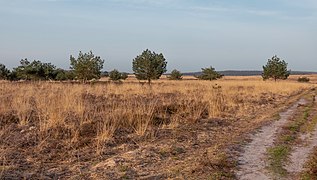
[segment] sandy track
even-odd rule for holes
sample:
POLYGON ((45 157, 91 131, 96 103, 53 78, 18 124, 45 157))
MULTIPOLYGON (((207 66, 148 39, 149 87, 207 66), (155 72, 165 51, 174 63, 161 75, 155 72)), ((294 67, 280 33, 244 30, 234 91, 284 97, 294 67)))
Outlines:
POLYGON ((266 159, 266 155, 267 149, 273 145, 275 138, 281 128, 287 123, 289 118, 293 116, 299 104, 305 104, 306 102, 303 98, 297 102, 291 107, 284 112, 280 113, 280 119, 268 125, 261 128, 259 132, 251 136, 251 143, 247 144, 243 149, 243 152, 239 158, 238 170, 235 176, 239 179, 248 180, 263 179, 272 179, 269 173, 266 169, 267 164, 266 159))
MULTIPOLYGON (((285 167, 286 170, 293 176, 299 173, 303 170, 305 162, 308 160, 309 156, 312 152, 315 146, 316 148, 317 144, 317 125, 312 133, 305 134, 301 134, 300 139, 301 139, 303 143, 302 143, 297 146, 293 147, 292 152, 290 156, 290 160, 289 162, 285 167)), ((317 98, 315 98, 316 99, 317 101, 317 98)))

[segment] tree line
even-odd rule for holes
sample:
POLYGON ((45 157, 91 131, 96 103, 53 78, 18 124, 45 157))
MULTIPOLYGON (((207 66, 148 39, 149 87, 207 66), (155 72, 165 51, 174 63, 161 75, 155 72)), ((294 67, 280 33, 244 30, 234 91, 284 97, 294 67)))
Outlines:
MULTIPOLYGON (((120 72, 116 69, 115 69, 108 73, 101 73, 105 62, 100 56, 95 56, 92 51, 83 54, 80 50, 78 57, 70 56, 70 70, 65 70, 57 67, 50 63, 44 63, 38 60, 29 61, 28 59, 22 59, 19 66, 14 68, 11 70, 7 69, 6 66, 0 63, 0 79, 13 81, 20 80, 28 80, 32 81, 41 80, 51 80, 55 81, 76 80, 82 81, 84 83, 91 80, 97 80, 104 76, 109 76, 110 80, 117 81, 124 80, 129 77, 127 73, 120 72)), ((167 61, 162 53, 156 53, 147 49, 132 60, 132 67, 135 77, 140 80, 145 80, 150 84, 152 80, 159 79, 163 74, 167 72, 167 61)), ((273 56, 263 68, 263 72, 262 76, 264 80, 272 78, 275 80, 282 79, 287 79, 291 72, 287 68, 287 63, 276 56, 273 56)), ((224 76, 219 73, 211 66, 206 68, 202 68, 201 74, 194 77, 203 80, 214 80, 222 78, 224 76)), ((180 71, 174 69, 168 77, 171 80, 181 80, 183 75, 180 71)))

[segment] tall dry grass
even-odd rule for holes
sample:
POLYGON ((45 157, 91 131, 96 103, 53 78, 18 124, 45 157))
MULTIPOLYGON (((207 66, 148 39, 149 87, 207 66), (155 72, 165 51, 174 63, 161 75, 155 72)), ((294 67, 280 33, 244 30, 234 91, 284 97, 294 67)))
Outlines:
POLYGON ((277 102, 281 99, 298 93, 310 87, 310 85, 293 82, 265 82, 258 80, 243 81, 239 80, 223 80, 219 81, 159 81, 150 86, 137 83, 110 83, 86 85, 79 84, 39 82, 29 83, 18 83, 0 82, 0 115, 3 121, 9 115, 16 117, 10 119, 17 119, 19 125, 37 129, 38 139, 43 142, 51 138, 67 142, 71 146, 79 143, 94 143, 97 152, 101 152, 104 145, 113 139, 118 131, 122 131, 139 136, 143 136, 156 128, 172 128, 181 123, 193 123, 202 118, 210 118, 223 117, 238 118, 248 116, 260 109, 266 108, 271 102, 277 102))

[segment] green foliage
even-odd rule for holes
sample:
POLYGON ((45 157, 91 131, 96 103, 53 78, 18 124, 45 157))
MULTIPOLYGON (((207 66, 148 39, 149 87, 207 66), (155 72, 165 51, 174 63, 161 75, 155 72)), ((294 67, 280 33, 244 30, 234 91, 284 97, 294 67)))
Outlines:
POLYGON ((290 150, 291 149, 287 146, 283 145, 279 145, 268 149, 268 153, 270 160, 270 169, 276 174, 280 174, 278 175, 285 176, 287 173, 288 172, 284 169, 283 164, 286 160, 290 150))
POLYGON ((181 72, 175 69, 171 72, 171 74, 168 78, 171 80, 181 80, 183 75, 181 72))
POLYGON ((121 78, 122 80, 126 80, 128 78, 128 74, 126 73, 121 73, 121 78))
POLYGON ((55 75, 55 80, 60 81, 67 80, 66 73, 66 71, 62 69, 58 68, 60 69, 57 69, 54 71, 55 75))
POLYGON ((60 81, 70 80, 74 80, 75 79, 75 75, 74 75, 73 71, 67 71, 63 69, 58 68, 60 69, 55 70, 55 80, 60 81))
POLYGON ((276 81, 277 79, 281 79, 283 80, 287 79, 290 74, 290 72, 291 71, 287 70, 287 63, 283 60, 282 60, 278 57, 276 55, 269 59, 268 60, 267 65, 263 66, 263 72, 262 76, 263 80, 266 80, 272 78, 276 81))
POLYGON ((42 69, 43 67, 43 72, 41 73, 44 73, 39 75, 41 76, 42 74, 42 78, 43 76, 45 80, 47 80, 51 79, 51 80, 55 79, 56 75, 54 72, 55 72, 56 68, 55 66, 50 63, 42 63, 41 66, 42 69))
POLYGON ((198 76, 195 76, 199 79, 204 80, 211 80, 209 81, 219 79, 223 77, 223 75, 218 73, 218 72, 215 71, 215 67, 214 69, 211 65, 209 68, 202 68, 202 74, 198 76))
POLYGON ((0 65, 0 80, 3 79, 8 79, 9 77, 10 72, 6 67, 5 65, 1 64, 0 65))
POLYGON ((77 59, 72 56, 70 56, 70 61, 71 67, 69 68, 73 69, 77 79, 81 80, 81 81, 85 82, 88 80, 96 79, 100 79, 101 75, 101 69, 103 68, 104 60, 102 60, 99 56, 95 56, 91 51, 88 53, 83 53, 80 51, 77 59))
POLYGON ((118 81, 122 79, 123 80, 127 79, 128 75, 125 73, 121 73, 117 70, 116 69, 112 70, 110 73, 109 71, 109 76, 110 80, 114 81, 118 81))
POLYGON ((143 53, 135 58, 133 61, 133 70, 135 75, 137 79, 142 80, 148 80, 149 84, 151 83, 151 80, 155 79, 159 79, 161 75, 167 71, 166 69, 167 63, 162 53, 158 54, 147 49, 148 50, 143 51, 143 53))
MULTIPOLYGON (((274 174, 282 177, 287 175, 288 172, 286 170, 283 165, 287 162, 292 147, 296 142, 300 134, 301 129, 306 128, 304 127, 310 123, 311 123, 310 116, 312 109, 313 105, 313 101, 311 101, 311 105, 308 106, 304 108, 305 107, 299 107, 296 114, 288 124, 284 126, 282 130, 279 134, 275 141, 275 145, 272 147, 268 148, 268 152, 269 162, 270 160, 269 168, 274 174)), ((315 127, 315 124, 312 126, 315 127)))
POLYGON ((117 81, 121 79, 121 73, 117 70, 115 69, 109 72, 109 76, 110 80, 117 81))
POLYGON ((300 82, 309 82, 311 80, 307 77, 299 77, 297 81, 300 82))
POLYGON ((69 80, 75 80, 76 76, 74 71, 72 70, 67 70, 69 71, 65 71, 65 73, 68 81, 69 80))
POLYGON ((14 69, 11 75, 11 79, 15 79, 32 80, 44 80, 55 79, 56 74, 54 73, 56 69, 56 67, 50 63, 42 63, 41 61, 37 61, 35 60, 32 62, 30 62, 26 59, 22 59, 20 62, 20 66, 14 69))
POLYGON ((17 77, 17 72, 13 70, 13 71, 10 72, 8 76, 8 80, 12 81, 16 81, 19 80, 18 75, 17 77))

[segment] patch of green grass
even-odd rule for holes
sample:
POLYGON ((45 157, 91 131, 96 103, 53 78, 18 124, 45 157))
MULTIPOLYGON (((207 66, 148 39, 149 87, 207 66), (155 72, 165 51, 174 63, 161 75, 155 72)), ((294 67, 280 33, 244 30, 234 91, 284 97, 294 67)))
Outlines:
POLYGON ((305 113, 304 111, 303 119, 307 119, 309 116, 310 108, 306 108, 305 113))
POLYGON ((312 175, 311 175, 307 173, 303 173, 301 177, 301 180, 312 180, 313 179, 312 175))
POLYGON ((285 135, 281 137, 281 140, 286 143, 290 143, 295 141, 296 139, 297 138, 293 135, 285 135))
POLYGON ((273 119, 277 121, 281 119, 281 117, 279 113, 277 113, 273 115, 273 119))
POLYGON ((158 153, 163 157, 168 157, 169 155, 169 151, 165 149, 161 148, 163 149, 160 149, 158 153))
POLYGON ((125 172, 130 168, 128 166, 124 165, 119 165, 118 168, 119 171, 121 172, 125 172))
POLYGON ((271 171, 279 175, 284 176, 288 173, 287 172, 283 167, 283 163, 287 160, 290 149, 288 146, 283 145, 279 145, 268 149, 268 153, 270 158, 270 167, 271 171))
POLYGON ((295 116, 293 120, 288 123, 283 129, 283 130, 278 137, 276 142, 276 145, 268 149, 267 151, 270 163, 268 168, 276 175, 281 176, 279 177, 284 177, 288 174, 287 170, 283 167, 284 163, 287 162, 291 149, 303 127, 309 123, 309 119, 311 115, 314 105, 312 101, 308 106, 298 108, 298 112, 295 116))
POLYGON ((311 109, 313 108, 309 107, 306 107, 302 115, 301 115, 294 120, 296 121, 294 121, 289 125, 286 127, 292 132, 299 132, 302 126, 303 128, 304 124, 307 124, 308 119, 310 115, 311 109))
POLYGON ((121 179, 127 180, 132 178, 128 178, 130 177, 126 174, 122 175, 124 176, 121 176, 121 179))
POLYGON ((180 147, 172 147, 171 150, 171 154, 175 156, 176 156, 180 154, 182 154, 186 152, 184 148, 180 147))
POLYGON ((291 124, 287 127, 289 131, 290 130, 292 132, 298 132, 300 125, 298 122, 295 122, 291 124))
POLYGON ((317 123, 317 114, 315 114, 311 119, 311 121, 310 121, 304 125, 301 129, 301 132, 313 132, 317 123))

